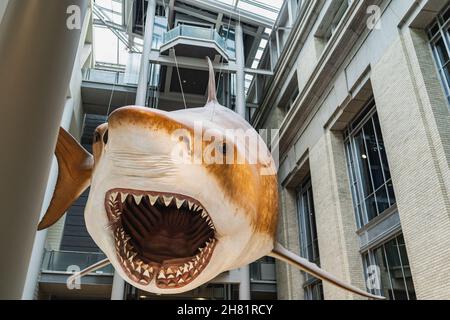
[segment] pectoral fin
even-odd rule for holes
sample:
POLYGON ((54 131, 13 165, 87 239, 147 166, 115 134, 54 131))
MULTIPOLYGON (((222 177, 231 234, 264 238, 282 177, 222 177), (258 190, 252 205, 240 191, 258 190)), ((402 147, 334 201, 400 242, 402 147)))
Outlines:
POLYGON ((73 203, 89 187, 93 165, 93 156, 87 151, 67 132, 62 128, 60 128, 55 153, 58 164, 58 178, 53 196, 47 211, 38 226, 38 230, 46 229, 58 221, 73 203))
POLYGON ((77 279, 82 277, 90 273, 100 269, 110 264, 110 262, 108 258, 105 259, 100 261, 86 268, 81 271, 74 274, 67 279, 67 285, 71 286, 72 285, 74 284, 77 279))
POLYGON ((312 263, 305 259, 300 257, 289 251, 279 244, 277 243, 270 256, 285 262, 294 266, 305 272, 306 272, 317 278, 330 283, 336 286, 348 291, 356 294, 362 296, 372 299, 380 300, 384 300, 385 298, 381 296, 373 295, 365 291, 351 285, 345 283, 340 280, 333 275, 322 269, 317 266, 316 264, 312 263))

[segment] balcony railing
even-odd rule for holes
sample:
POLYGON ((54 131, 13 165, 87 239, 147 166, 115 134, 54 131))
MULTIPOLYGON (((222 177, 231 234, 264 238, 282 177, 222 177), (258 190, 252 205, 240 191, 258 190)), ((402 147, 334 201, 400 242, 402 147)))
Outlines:
MULTIPOLYGON (((46 251, 44 257, 41 270, 44 272, 52 272, 71 273, 82 270, 106 258, 106 257, 103 253, 89 252, 65 251, 46 251)), ((111 264, 105 267, 94 272, 94 274, 102 274, 113 275, 114 270, 111 264)))
POLYGON ((215 41, 220 48, 226 53, 228 54, 227 46, 225 38, 220 36, 215 29, 185 25, 181 25, 167 32, 163 36, 163 45, 167 44, 178 37, 183 37, 211 41, 215 41))
POLYGON ((85 69, 82 71, 83 75, 83 80, 91 82, 107 84, 113 84, 117 85, 126 86, 136 87, 137 80, 137 76, 134 76, 134 79, 129 78, 127 79, 124 72, 120 71, 102 70, 104 69, 89 68, 91 69, 85 69))

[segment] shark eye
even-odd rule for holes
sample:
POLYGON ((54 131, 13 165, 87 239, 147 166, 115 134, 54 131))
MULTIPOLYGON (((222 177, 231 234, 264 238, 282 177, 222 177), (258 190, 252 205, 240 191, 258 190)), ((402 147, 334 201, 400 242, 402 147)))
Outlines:
POLYGON ((99 141, 100 141, 101 137, 98 131, 95 131, 94 136, 93 142, 96 143, 99 141))
POLYGON ((108 141, 108 130, 106 130, 103 136, 103 143, 106 145, 108 141))

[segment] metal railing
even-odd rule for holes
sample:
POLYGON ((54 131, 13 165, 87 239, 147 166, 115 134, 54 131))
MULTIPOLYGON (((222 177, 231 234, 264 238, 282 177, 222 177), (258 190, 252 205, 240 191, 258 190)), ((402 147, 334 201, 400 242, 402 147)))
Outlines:
POLYGON ((274 282, 276 281, 276 277, 275 262, 272 260, 266 259, 262 259, 255 262, 250 265, 250 275, 251 281, 256 282, 274 282))
MULTIPOLYGON (((54 272, 71 273, 82 270, 106 258, 106 257, 103 253, 91 252, 65 251, 45 251, 44 257, 41 269, 44 272, 54 272)), ((111 275, 115 272, 111 264, 105 267, 94 272, 93 274, 102 274, 111 275)))
POLYGON ((184 37, 204 40, 215 41, 218 45, 224 52, 228 53, 227 46, 225 38, 221 37, 215 29, 185 25, 181 25, 163 34, 163 46, 178 37, 184 37))
POLYGON ((131 86, 136 87, 136 83, 127 83, 125 77, 125 73, 120 71, 103 70, 103 69, 90 68, 83 70, 83 81, 86 81, 100 83, 113 84, 125 86, 131 86))

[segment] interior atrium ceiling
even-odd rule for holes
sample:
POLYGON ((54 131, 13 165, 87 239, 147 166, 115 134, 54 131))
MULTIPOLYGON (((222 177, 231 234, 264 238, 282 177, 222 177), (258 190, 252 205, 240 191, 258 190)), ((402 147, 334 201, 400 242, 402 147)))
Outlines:
MULTIPOLYGON (((94 0, 93 10, 94 54, 95 67, 124 70, 137 57, 129 54, 133 52, 141 53, 143 48, 142 25, 139 21, 144 19, 143 14, 146 10, 146 0, 94 0), (140 28, 140 32, 135 31, 140 28)), ((199 11, 191 13, 198 19, 202 14, 211 15, 212 19, 222 19, 224 29, 228 23, 227 12, 234 21, 238 19, 247 26, 254 26, 255 30, 263 29, 262 34, 247 46, 253 52, 246 62, 247 67, 255 69, 259 68, 261 59, 268 42, 273 26, 283 5, 284 0, 172 0, 156 0, 161 7, 172 6, 182 14, 189 14, 185 10, 199 11)), ((245 89, 246 95, 255 77, 251 74, 245 74, 245 89)), ((160 29, 166 30, 167 25, 160 25, 160 29)), ((245 41, 251 40, 252 37, 246 37, 245 41)))
POLYGON ((245 11, 251 12, 264 17, 267 17, 275 21, 278 15, 280 9, 284 1, 285 0, 207 0, 213 2, 221 2, 234 7, 240 10, 245 11))

